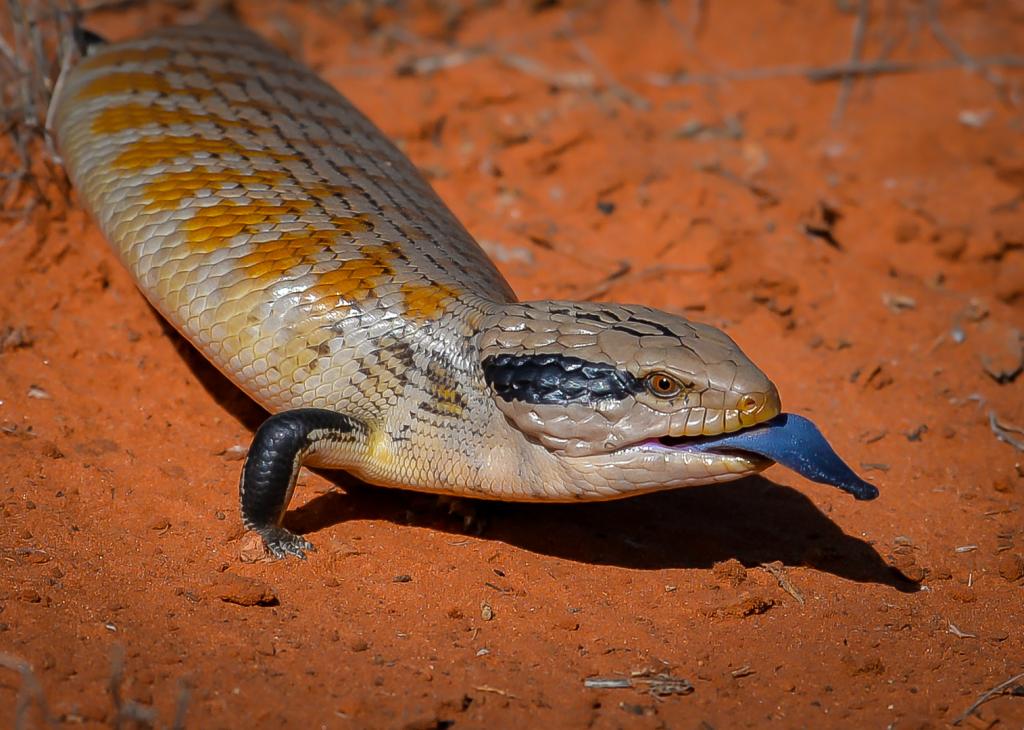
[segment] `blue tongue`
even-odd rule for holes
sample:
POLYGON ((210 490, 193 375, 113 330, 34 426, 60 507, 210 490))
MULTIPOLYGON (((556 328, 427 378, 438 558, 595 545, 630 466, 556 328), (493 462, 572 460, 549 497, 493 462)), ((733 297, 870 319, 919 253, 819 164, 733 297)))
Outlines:
POLYGON ((733 433, 707 438, 688 445, 688 449, 705 452, 744 452, 756 454, 774 461, 793 470, 812 481, 834 486, 851 494, 858 500, 868 500, 876 498, 879 492, 876 487, 857 476, 851 469, 835 452, 818 429, 809 419, 793 414, 783 413, 766 423, 733 433))

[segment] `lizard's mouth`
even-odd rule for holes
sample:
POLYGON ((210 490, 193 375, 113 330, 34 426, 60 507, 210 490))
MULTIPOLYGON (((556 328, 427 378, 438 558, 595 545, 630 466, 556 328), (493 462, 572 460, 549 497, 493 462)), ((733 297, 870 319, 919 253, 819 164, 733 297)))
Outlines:
POLYGON ((815 425, 806 418, 793 414, 783 413, 768 421, 738 431, 712 436, 686 437, 665 437, 646 442, 648 446, 673 450, 726 456, 735 455, 754 461, 767 460, 779 463, 813 481, 833 486, 849 493, 859 500, 869 500, 879 496, 877 487, 861 479, 836 453, 815 425))

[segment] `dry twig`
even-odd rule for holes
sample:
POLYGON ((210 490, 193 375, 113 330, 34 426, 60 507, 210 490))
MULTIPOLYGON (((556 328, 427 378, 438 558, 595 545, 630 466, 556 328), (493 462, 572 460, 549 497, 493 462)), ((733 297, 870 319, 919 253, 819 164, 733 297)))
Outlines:
POLYGON ((554 87, 575 90, 592 90, 597 83, 592 73, 584 70, 558 71, 552 71, 536 60, 514 53, 503 52, 498 54, 497 59, 504 65, 527 75, 533 76, 554 87))
POLYGON ((400 75, 426 75, 460 66, 484 57, 492 57, 503 65, 526 75, 536 78, 553 87, 572 90, 593 90, 597 84, 593 74, 585 70, 553 71, 538 61, 523 55, 504 51, 487 45, 464 48, 457 48, 441 53, 412 57, 400 63, 396 70, 400 75))
POLYGON ((744 188, 761 200, 764 206, 771 207, 779 204, 781 199, 776 193, 735 173, 724 167, 719 162, 715 161, 704 164, 699 164, 695 166, 699 171, 715 175, 744 188))
POLYGON ((972 634, 964 631, 952 623, 947 621, 948 626, 947 627, 947 631, 958 638, 977 638, 977 634, 972 634))
MULTIPOLYGON (((654 74, 648 76, 649 83, 659 86, 686 85, 712 85, 727 81, 751 81, 792 77, 804 77, 813 82, 831 82, 850 76, 869 76, 891 74, 908 74, 949 70, 965 67, 961 61, 952 58, 923 62, 884 60, 849 62, 823 66, 812 66, 796 64, 735 70, 712 73, 681 74, 670 77, 654 74)), ((996 67, 1024 68, 1024 56, 1004 54, 972 58, 972 69, 996 67)))
POLYGON ((1007 692, 1015 682, 1024 680, 1024 673, 1020 673, 1012 677, 982 693, 952 724, 958 726, 971 715, 976 712, 979 707, 990 700, 1007 692))
POLYGON ((26 5, 19 0, 6 0, 7 26, 0 29, 9 34, 9 39, 0 37, 0 134, 6 134, 7 143, 17 160, 13 170, 5 171, 0 177, 7 182, 0 194, 0 206, 17 227, 21 227, 38 204, 46 201, 46 182, 55 181, 66 194, 67 190, 46 132, 45 120, 54 85, 52 74, 56 62, 61 65, 67 53, 67 44, 62 42, 70 37, 76 11, 67 9, 54 0, 37 0, 26 5))
POLYGON ((1012 434, 1019 434, 1024 437, 1024 429, 1009 423, 1000 422, 994 410, 989 411, 989 422, 990 428, 997 439, 1014 447, 1019 451, 1024 451, 1024 438, 1019 438, 1012 434))
POLYGON ((692 693, 694 689, 693 685, 687 680, 664 673, 654 673, 649 670, 634 672, 629 678, 621 677, 606 678, 596 677, 589 677, 584 680, 584 687, 592 689, 616 689, 635 688, 639 685, 646 685, 648 693, 656 697, 664 697, 672 695, 684 695, 692 693))
POLYGON ((111 663, 111 672, 108 684, 108 689, 116 711, 113 723, 114 730, 119 730, 126 721, 130 721, 133 727, 154 727, 157 720, 157 714, 153 708, 139 703, 133 700, 125 700, 121 694, 121 688, 124 672, 124 648, 117 644, 112 652, 111 663))
POLYGON ((801 606, 805 605, 805 600, 802 594, 788 578, 780 561, 776 561, 771 563, 761 563, 761 568, 775 577, 780 587, 795 599, 801 606))
POLYGON ((595 57, 593 53, 583 40, 575 33, 572 22, 572 17, 571 13, 566 16, 566 34, 576 53, 603 81, 607 89, 621 100, 638 111, 648 111, 653 107, 649 100, 628 88, 618 81, 612 73, 595 57))
POLYGON ((939 19, 939 10, 940 0, 928 0, 925 9, 925 21, 936 41, 945 48, 960 65, 978 74, 992 85, 1003 100, 1009 99, 1005 80, 990 67, 978 64, 976 60, 961 47, 949 34, 939 19))
MULTIPOLYGON (((851 55, 849 60, 852 65, 858 63, 862 57, 869 17, 869 0, 860 0, 857 11, 857 16, 854 24, 851 55)), ((842 79, 840 88, 832 118, 833 125, 838 125, 842 118, 855 81, 855 75, 846 75, 842 79)))
POLYGON ((507 697, 511 699, 519 699, 516 695, 508 691, 488 685, 481 685, 472 687, 477 691, 496 694, 500 696, 507 697))
POLYGON ((51 717, 41 686, 35 676, 29 663, 21 658, 5 653, 0 653, 0 666, 17 672, 21 675, 22 681, 17 695, 14 719, 14 730, 22 730, 28 727, 27 722, 28 711, 33 701, 37 705, 45 723, 51 727, 58 727, 55 718, 51 717))
POLYGON ((709 273, 711 269, 706 266, 693 266, 662 264, 656 264, 637 271, 632 271, 632 264, 627 261, 622 261, 617 269, 594 284, 574 294, 575 298, 584 301, 594 301, 607 294, 614 286, 629 281, 645 280, 662 276, 668 274, 704 274, 709 273))
POLYGON ((179 679, 178 684, 178 694, 175 706, 175 715, 171 726, 172 730, 185 730, 185 721, 187 710, 191 695, 191 688, 188 682, 184 679, 179 679))

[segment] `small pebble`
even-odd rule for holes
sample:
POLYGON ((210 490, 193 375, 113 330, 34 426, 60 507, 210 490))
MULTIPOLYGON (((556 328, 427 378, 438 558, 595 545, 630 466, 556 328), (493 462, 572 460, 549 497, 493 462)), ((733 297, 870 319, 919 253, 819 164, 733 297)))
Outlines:
POLYGON ((893 234, 897 243, 908 243, 918 238, 921 234, 921 226, 917 221, 910 219, 906 219, 899 222, 895 227, 893 234))
POLYGON ((274 588, 268 584, 256 579, 230 573, 223 573, 210 585, 203 591, 206 596, 219 599, 224 602, 247 607, 276 605, 278 601, 274 588))
POLYGON ((957 585, 952 588, 949 594, 952 599, 962 603, 974 603, 977 599, 977 595, 972 588, 962 585, 957 585))
POLYGON ((977 110, 967 109, 959 111, 958 120, 964 126, 974 129, 980 129, 984 127, 991 118, 993 113, 991 109, 979 109, 977 110))
POLYGON ((23 601, 29 603, 39 603, 43 600, 41 596, 36 590, 29 588, 21 590, 18 594, 18 598, 23 601))
POLYGON ((917 308, 917 303, 915 299, 909 296, 896 294, 884 293, 882 296, 883 303, 893 312, 899 312, 913 310, 917 308))
POLYGON ((40 387, 32 384, 27 391, 27 397, 35 399, 51 399, 50 395, 47 391, 40 387))
POLYGON ((1004 579, 1010 582, 1014 582, 1024 577, 1024 556, 1014 553, 1005 553, 1000 558, 998 562, 998 572, 1004 579))
POLYGON ((1013 491, 1013 485, 1009 477, 1002 475, 998 475, 993 481, 993 488, 996 492, 1003 493, 1009 493, 1013 491))
POLYGON ((245 458, 248 450, 247 447, 240 445, 235 445, 218 452, 216 455, 220 456, 229 461, 239 461, 245 458))

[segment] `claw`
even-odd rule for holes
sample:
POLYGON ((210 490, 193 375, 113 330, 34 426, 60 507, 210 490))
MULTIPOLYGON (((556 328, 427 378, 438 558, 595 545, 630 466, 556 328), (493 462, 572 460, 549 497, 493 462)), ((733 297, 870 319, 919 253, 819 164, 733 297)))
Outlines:
POLYGON ((267 528, 259 529, 258 531, 268 552, 276 560, 282 559, 289 555, 305 560, 307 552, 315 552, 314 546, 304 538, 282 527, 275 526, 267 528))

